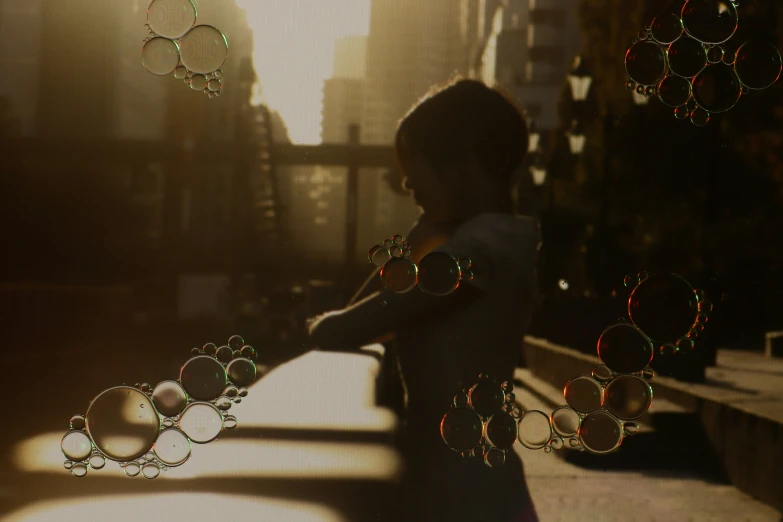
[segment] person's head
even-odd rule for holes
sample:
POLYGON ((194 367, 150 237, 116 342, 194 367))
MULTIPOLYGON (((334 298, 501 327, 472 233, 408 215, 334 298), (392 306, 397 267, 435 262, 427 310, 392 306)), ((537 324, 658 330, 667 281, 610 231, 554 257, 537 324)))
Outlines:
POLYGON ((514 104, 500 92, 474 80, 459 79, 443 87, 434 89, 415 105, 399 124, 395 144, 398 159, 403 172, 405 189, 411 191, 429 219, 436 222, 461 221, 483 212, 511 212, 510 184, 512 174, 520 165, 528 150, 528 131, 524 116, 514 104))

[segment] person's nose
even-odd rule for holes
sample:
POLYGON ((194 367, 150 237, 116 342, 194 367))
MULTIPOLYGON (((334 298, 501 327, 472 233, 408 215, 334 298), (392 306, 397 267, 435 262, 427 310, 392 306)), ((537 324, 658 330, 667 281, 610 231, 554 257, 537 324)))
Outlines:
POLYGON ((404 189, 409 191, 414 190, 414 187, 409 176, 408 178, 407 176, 403 178, 403 187, 404 189))

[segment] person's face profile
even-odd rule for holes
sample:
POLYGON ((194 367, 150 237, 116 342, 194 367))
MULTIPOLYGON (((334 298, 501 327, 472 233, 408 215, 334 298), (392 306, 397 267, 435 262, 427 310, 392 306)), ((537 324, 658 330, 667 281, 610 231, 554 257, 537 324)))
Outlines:
POLYGON ((456 194, 454 184, 445 182, 432 167, 420 158, 413 158, 405 167, 403 174, 403 188, 411 193, 417 205, 421 207, 430 219, 440 221, 446 221, 452 218, 456 194))

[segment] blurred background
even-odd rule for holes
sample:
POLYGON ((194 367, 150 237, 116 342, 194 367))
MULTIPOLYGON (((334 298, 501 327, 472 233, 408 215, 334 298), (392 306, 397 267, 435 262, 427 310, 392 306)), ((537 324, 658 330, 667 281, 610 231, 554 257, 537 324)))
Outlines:
MULTIPOLYGON (((517 212, 540 218, 544 234, 540 301, 530 334, 593 355, 601 330, 627 313, 626 274, 676 272, 703 291, 716 308, 694 351, 660 370, 682 381, 704 382, 720 348, 763 353, 766 333, 783 330, 783 82, 742 97, 734 108, 701 127, 675 118, 669 106, 627 90, 623 57, 630 44, 658 13, 684 3, 661 0, 348 0, 324 2, 280 0, 197 0, 198 23, 218 27, 230 42, 222 96, 211 100, 171 77, 156 77, 145 70, 140 59, 148 2, 144 0, 0 0, 0 319, 0 356, 9 389, 55 382, 72 387, 47 394, 47 410, 62 412, 58 425, 102 388, 121 382, 170 378, 191 348, 237 333, 258 350, 263 364, 271 364, 302 348, 301 325, 306 317, 343 305, 371 269, 366 250, 394 234, 406 234, 419 212, 401 188, 392 148, 397 121, 428 88, 458 73, 504 89, 525 109, 535 142, 525 164, 514 177, 517 212), (589 88, 580 94, 573 85, 587 78, 589 88)), ((737 43, 751 34, 783 48, 783 6, 775 0, 741 0, 737 43)), ((13 441, 54 421, 39 416, 22 430, 3 434, 13 441)))

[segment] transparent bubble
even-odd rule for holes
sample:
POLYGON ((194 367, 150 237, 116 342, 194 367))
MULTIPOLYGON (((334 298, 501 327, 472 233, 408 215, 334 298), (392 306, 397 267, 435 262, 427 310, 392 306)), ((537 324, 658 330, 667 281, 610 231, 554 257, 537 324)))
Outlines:
POLYGON ((237 427, 238 422, 235 416, 229 415, 227 415, 224 419, 224 427, 227 429, 233 429, 237 427))
POLYGON ((227 367, 227 374, 230 381, 237 386, 247 386, 251 384, 255 381, 257 372, 255 363, 249 359, 243 358, 238 358, 230 362, 227 367))
POLYGON ((555 450, 557 450, 562 449, 563 445, 563 441, 564 440, 559 437, 553 437, 550 443, 550 447, 555 450))
POLYGON ((649 368, 645 368, 642 372, 642 376, 645 380, 650 381, 654 380, 655 374, 655 373, 653 369, 648 367, 649 368))
POLYGON ((455 408, 448 411, 441 420, 440 431, 443 440, 453 451, 469 451, 480 443, 483 429, 483 424, 478 414, 470 409, 464 408, 455 408))
POLYGON ((180 381, 184 389, 193 399, 201 401, 214 399, 220 396, 227 383, 227 377, 225 369, 217 360, 212 357, 204 355, 192 358, 183 365, 180 374, 180 381))
POLYGON ((629 436, 637 434, 639 432, 640 428, 639 424, 630 420, 629 422, 623 423, 623 430, 624 434, 629 436))
POLYGON ((653 21, 651 25, 651 37, 661 44, 667 45, 672 43, 682 36, 683 29, 680 17, 672 13, 660 13, 653 21))
POLYGON ((67 460, 65 461, 64 462, 64 467, 66 470, 70 470, 73 466, 74 463, 72 461, 68 460, 67 460))
POLYGON ((224 72, 221 70, 219 69, 213 72, 213 76, 217 79, 222 79, 224 75, 224 72))
POLYGON ((154 452, 152 451, 151 451, 144 455, 143 459, 147 461, 151 461, 154 460, 155 456, 154 452))
POLYGON ((181 80, 186 78, 187 76, 187 68, 183 66, 179 66, 175 68, 174 73, 174 77, 177 79, 181 80))
POLYGON ((239 350, 234 350, 233 353, 233 358, 235 359, 241 357, 241 351, 239 350))
POLYGON ((210 73, 221 67, 225 61, 228 53, 228 43, 224 34, 214 27, 207 25, 200 25, 192 28, 181 40, 180 51, 182 64, 192 71, 203 74, 210 73))
POLYGON ((228 397, 233 399, 233 398, 237 397, 238 393, 238 389, 234 386, 228 386, 223 393, 228 397))
POLYGON ((649 409, 652 403, 653 391, 649 384, 643 379, 636 376, 624 375, 616 378, 607 385, 605 392, 605 408, 611 413, 617 417, 624 420, 633 420, 645 414, 649 409))
POLYGON ((646 86, 656 84, 662 80, 666 73, 666 57, 664 49, 656 43, 651 41, 639 41, 630 47, 627 51, 625 57, 625 63, 626 71, 629 77, 638 84, 646 86))
POLYGON ((698 304, 698 311, 703 314, 707 314, 711 312, 713 310, 713 306, 711 302, 706 300, 704 301, 700 301, 698 304))
POLYGON ((599 381, 605 381, 609 380, 613 377, 613 373, 610 368, 604 365, 601 365, 594 368, 592 372, 592 377, 599 381))
POLYGON ((723 60, 724 51, 722 47, 716 47, 712 47, 707 50, 707 58, 709 63, 714 64, 719 63, 723 60))
POLYGON ((645 87, 642 85, 637 85, 636 89, 636 93, 640 95, 644 95, 645 91, 645 87))
POLYGON ((496 413, 487 421, 485 429, 485 435, 488 442, 495 447, 503 449, 510 449, 517 438, 517 423, 516 419, 507 413, 496 413))
POLYGON ((692 98, 690 98, 686 104, 686 106, 689 112, 691 112, 698 108, 698 105, 696 101, 692 98))
POLYGON ((632 288, 639 284, 638 276, 635 274, 629 274, 624 277, 623 283, 626 288, 632 288))
POLYGON ((469 403, 469 399, 467 393, 462 390, 456 394, 454 398, 453 403, 456 408, 464 408, 468 407, 469 403))
POLYGON ((677 351, 677 348, 672 344, 666 344, 660 347, 660 351, 661 355, 668 356, 674 355, 677 351))
POLYGON ((83 430, 85 427, 85 419, 84 415, 76 414, 71 417, 70 422, 70 428, 73 430, 83 430))
POLYGON ((241 348, 240 352, 241 356, 248 359, 252 359, 254 358, 256 354, 255 350, 252 346, 246 345, 241 348))
POLYGON ((772 44, 756 40, 752 40, 745 43, 737 50, 734 65, 735 70, 743 85, 756 90, 768 88, 776 82, 781 73, 782 65, 780 53, 772 44))
POLYGON ((679 107, 687 103, 691 96, 691 82, 681 76, 671 75, 662 80, 658 87, 658 96, 662 103, 671 107, 679 107))
POLYGON ((710 121, 710 114, 705 110, 701 108, 696 108, 691 114, 691 121, 694 125, 699 127, 704 126, 710 121))
POLYGON ((196 7, 191 0, 153 0, 148 7, 147 16, 147 22, 150 28, 154 33, 167 38, 176 39, 181 37, 187 33, 194 25, 196 21, 197 13, 196 7))
POLYGON ((579 432, 579 438, 582 446, 591 453, 600 454, 608 453, 619 447, 622 441, 622 427, 617 420, 607 413, 602 411, 596 411, 586 416, 582 421, 579 432))
POLYGON ((691 38, 684 37, 669 45, 667 52, 670 70, 675 74, 687 78, 691 78, 697 75, 706 66, 707 62, 706 52, 704 48, 703 44, 691 38))
POLYGON ((640 31, 637 36, 638 39, 644 41, 642 40, 646 40, 648 36, 646 32, 644 31, 640 31))
POLYGON ((508 403, 514 403, 516 396, 513 392, 507 392, 505 397, 505 401, 508 403))
POLYGON ((691 351, 694 347, 694 341, 687 337, 683 337, 677 341, 676 345, 677 351, 682 352, 687 352, 691 351))
POLYGON ((689 112, 686 106, 683 105, 674 109, 674 115, 676 119, 684 119, 688 117, 689 116, 689 112))
POLYGON ((731 67, 723 64, 709 65, 693 79, 692 86, 693 97, 701 108, 712 113, 726 112, 735 106, 741 95, 741 86, 736 74, 731 67))
POLYGON ((656 93, 656 88, 652 86, 648 86, 645 91, 645 95, 648 96, 654 96, 656 93))
POLYGON ((626 90, 631 91, 633 91, 636 87, 636 86, 635 82, 631 81, 627 81, 625 85, 626 90))
POLYGON ((232 401, 236 404, 238 404, 242 402, 242 398, 241 397, 237 397, 232 401))
POLYGON ((215 354, 217 350, 217 346, 213 343, 206 343, 202 348, 205 353, 205 354, 210 355, 215 355, 215 354))
POLYGON ((696 318, 696 322, 699 323, 705 324, 709 321, 709 317, 708 315, 703 313, 699 313, 696 318))
POLYGON ((602 393, 602 388, 600 384, 591 377, 581 376, 569 381, 564 388, 564 394, 567 404, 577 411, 583 413, 590 412, 600 408, 603 400, 602 393))
POLYGON ((374 245, 368 252, 368 258, 369 262, 378 267, 383 266, 391 257, 390 251, 386 246, 382 245, 374 245))
POLYGON ((223 418, 219 410, 213 404, 206 402, 193 402, 188 405, 180 417, 178 424, 179 429, 192 441, 196 443, 207 443, 215 439, 219 434, 223 427, 223 418))
POLYGON ((200 349, 196 347, 195 347, 191 349, 191 354, 193 355, 197 355, 201 353, 202 353, 200 349))
POLYGON ((175 421, 169 418, 165 418, 162 423, 162 426, 165 428, 169 428, 173 426, 175 421))
POLYGON ((189 82, 191 89, 197 91, 201 91, 205 88, 206 84, 206 80, 203 75, 197 74, 190 78, 190 82, 189 82))
POLYGON ((445 252, 435 251, 424 256, 418 265, 418 284, 420 289, 426 293, 438 296, 442 296, 450 294, 458 288, 461 275, 459 264, 455 259, 445 252))
POLYGON ((478 383, 471 388, 469 394, 469 401, 472 408, 479 414, 485 417, 489 417, 498 412, 504 404, 505 400, 504 393, 499 384, 489 379, 481 379, 478 383))
POLYGON ((177 466, 182 464, 190 457, 192 448, 189 440, 182 432, 177 429, 166 429, 160 433, 154 445, 153 450, 158 459, 163 463, 170 466, 177 466))
POLYGON ((88 469, 86 465, 82 463, 75 463, 70 471, 72 475, 76 477, 82 477, 86 476, 88 469))
POLYGON ((148 394, 150 393, 152 388, 151 387, 148 383, 143 383, 140 387, 140 391, 141 391, 148 394))
POLYGON ((581 446, 581 444, 578 438, 577 437, 573 437, 569 439, 569 445, 573 448, 577 448, 581 446))
POLYGON ((226 346, 220 346, 217 350, 215 357, 222 363, 229 363, 234 358, 233 351, 230 347, 226 346))
POLYGON ((495 468, 504 465, 506 460, 506 455, 504 451, 500 449, 496 448, 490 448, 484 455, 485 464, 491 468, 495 468))
POLYGON ((245 341, 240 335, 234 335, 229 338, 228 342, 228 346, 233 350, 239 350, 245 345, 245 341))
POLYGON ((89 464, 91 468, 96 469, 102 469, 105 465, 106 461, 105 457, 99 454, 94 454, 89 459, 89 464))
POLYGON ((163 381, 157 385, 152 393, 152 400, 158 412, 165 416, 174 416, 180 413, 184 408, 187 402, 187 395, 181 385, 175 381, 163 381))
POLYGON ((385 289, 397 293, 404 293, 413 289, 417 285, 418 269, 415 263, 408 259, 403 257, 399 257, 391 259, 384 264, 380 272, 381 281, 385 289))
POLYGON ((552 434, 549 418, 544 412, 536 410, 532 410, 524 413, 518 423, 518 439, 522 445, 529 449, 534 450, 544 448, 550 441, 552 434))
POLYGON ((104 391, 95 398, 90 405, 86 415, 86 428, 96 447, 104 454, 113 460, 122 461, 134 459, 146 453, 152 446, 160 429, 160 418, 150 398, 139 390, 126 386, 119 386, 104 391))
POLYGON ((551 453, 552 451, 552 450, 551 446, 547 445, 544 448, 545 453, 551 453))
POLYGON ((217 399, 215 404, 217 408, 221 410, 221 411, 225 411, 229 410, 232 405, 232 401, 227 397, 223 396, 217 399))
MULTIPOLYGON (((668 343, 673 342, 687 333, 693 324, 697 313, 697 299, 691 286, 686 280, 675 274, 657 274, 652 276, 646 281, 634 290, 629 299, 628 309, 631 321, 649 337, 659 343, 668 343)), ((632 371, 640 371, 644 366, 632 371)))
POLYGON ((61 449, 64 456, 73 461, 81 461, 88 457, 92 451, 92 444, 89 437, 82 431, 68 431, 61 441, 61 449))
POLYGON ((126 475, 130 477, 134 477, 138 475, 141 471, 141 467, 138 463, 134 462, 129 462, 123 468, 126 475))
POLYGON ((145 478, 149 479, 153 479, 159 476, 160 472, 160 469, 157 464, 153 463, 147 463, 142 468, 142 474, 145 478))
MULTIPOLYGON (((631 324, 625 323, 618 323, 605 329, 599 338, 597 345, 598 356, 604 364, 616 373, 632 373, 640 371, 650 363, 654 354, 653 347, 649 340, 640 329, 631 324)), ((631 296, 631 301, 636 293, 648 283, 645 281, 635 288, 631 296)))
POLYGON ((246 397, 248 394, 248 392, 247 388, 240 388, 238 391, 238 395, 241 397, 246 397))
POLYGON ((684 5, 681 15, 682 23, 686 32, 695 39, 701 42, 711 44, 718 44, 729 40, 736 30, 738 23, 738 17, 736 9, 731 2, 724 0, 690 0, 684 5))
POLYGON ((157 37, 149 40, 144 44, 142 51, 142 64, 150 73, 160 76, 168 75, 176 69, 180 59, 179 50, 177 43, 166 38, 157 37))
POLYGON ((564 437, 568 437, 576 435, 579 425, 580 419, 577 412, 567 406, 566 406, 555 409, 551 415, 551 424, 555 433, 564 437))

